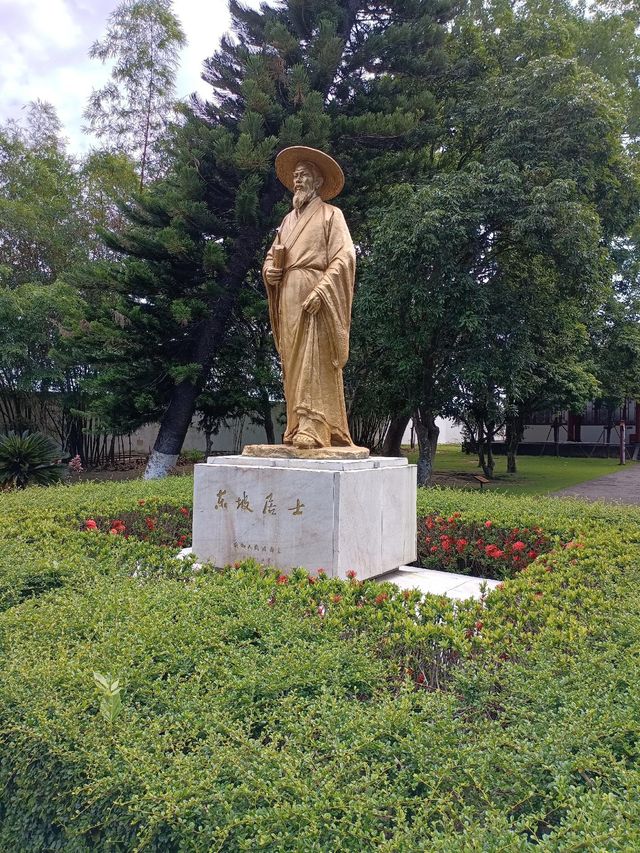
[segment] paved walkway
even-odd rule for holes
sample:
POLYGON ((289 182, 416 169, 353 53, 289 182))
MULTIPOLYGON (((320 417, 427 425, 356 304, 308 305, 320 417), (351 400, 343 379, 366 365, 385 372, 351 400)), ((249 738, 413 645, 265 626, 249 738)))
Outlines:
POLYGON ((557 492, 552 495, 558 497, 575 497, 590 501, 603 501, 613 503, 640 505, 640 465, 634 464, 621 467, 617 472, 584 482, 557 492))
POLYGON ((403 566, 397 570, 376 578, 377 581, 389 581, 404 589, 418 589, 423 593, 430 593, 436 595, 443 595, 450 598, 461 600, 472 598, 480 599, 482 593, 481 585, 486 584, 487 593, 499 584, 499 580, 491 580, 470 576, 409 566, 403 566))

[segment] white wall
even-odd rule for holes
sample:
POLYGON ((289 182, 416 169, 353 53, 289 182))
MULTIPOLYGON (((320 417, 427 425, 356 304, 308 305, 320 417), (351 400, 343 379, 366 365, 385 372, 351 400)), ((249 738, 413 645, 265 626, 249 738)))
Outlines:
MULTIPOLYGON (((265 444, 267 440, 266 433, 263 427, 252 424, 248 417, 236 420, 230 420, 227 426, 222 426, 218 434, 214 436, 212 450, 216 452, 239 453, 246 444, 265 444)), ((135 453, 144 454, 150 453, 158 433, 159 424, 152 423, 136 431, 132 436, 132 449, 135 453)), ((194 419, 187 433, 183 446, 183 450, 205 450, 205 435, 197 426, 197 419, 194 419)), ((284 410, 284 406, 280 404, 275 404, 272 410, 272 418, 274 425, 276 442, 281 443, 284 429, 280 422, 279 416, 284 410)))
MULTIPOLYGON (((436 423, 440 430, 439 439, 439 444, 458 444, 463 441, 461 427, 449 419, 437 418, 436 423)), ((410 444, 411 438, 411 434, 412 420, 403 435, 402 444, 410 444)))

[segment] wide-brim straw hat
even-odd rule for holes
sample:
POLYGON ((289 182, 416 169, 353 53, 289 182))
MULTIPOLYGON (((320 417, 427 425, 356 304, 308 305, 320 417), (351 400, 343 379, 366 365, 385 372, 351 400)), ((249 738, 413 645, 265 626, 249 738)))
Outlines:
POLYGON ((344 173, 338 163, 331 157, 320 150, 304 146, 292 146, 283 150, 277 155, 275 163, 276 173, 279 179, 290 191, 294 193, 293 174, 296 167, 302 160, 315 164, 322 173, 324 180, 322 185, 318 190, 318 195, 325 201, 332 199, 342 191, 345 181, 344 173))

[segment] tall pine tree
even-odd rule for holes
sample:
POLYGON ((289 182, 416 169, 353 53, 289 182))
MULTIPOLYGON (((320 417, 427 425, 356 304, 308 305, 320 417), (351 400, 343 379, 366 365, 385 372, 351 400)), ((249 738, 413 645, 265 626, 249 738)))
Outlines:
POLYGON ((182 127, 176 128, 172 148, 173 168, 167 179, 129 211, 130 228, 107 238, 110 246, 126 256, 123 264, 104 264, 95 270, 93 286, 103 291, 107 285, 114 323, 97 316, 92 327, 94 358, 111 367, 102 373, 103 410, 128 411, 130 425, 161 416, 161 426, 145 476, 164 476, 177 458, 209 371, 224 346, 233 315, 248 277, 257 271, 273 228, 286 209, 283 188, 274 175, 273 159, 278 150, 296 143, 329 149, 344 164, 348 182, 342 200, 357 237, 366 238, 365 210, 383 194, 385 184, 422 173, 437 113, 434 95, 446 57, 443 47, 445 26, 454 12, 450 0, 395 0, 388 2, 357 0, 290 0, 273 9, 265 4, 256 12, 231 1, 232 33, 205 65, 204 77, 213 88, 210 102, 193 102, 182 127))

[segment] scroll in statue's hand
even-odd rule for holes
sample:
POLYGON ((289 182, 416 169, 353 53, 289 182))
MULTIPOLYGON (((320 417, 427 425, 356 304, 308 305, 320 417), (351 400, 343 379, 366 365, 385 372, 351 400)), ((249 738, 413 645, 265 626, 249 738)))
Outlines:
POLYGON ((321 306, 322 302, 320 297, 317 293, 313 292, 305 301, 302 306, 305 311, 314 316, 319 310, 321 306))
POLYGON ((265 278, 268 284, 272 286, 277 285, 281 281, 283 274, 283 270, 272 267, 268 267, 265 271, 265 278))

